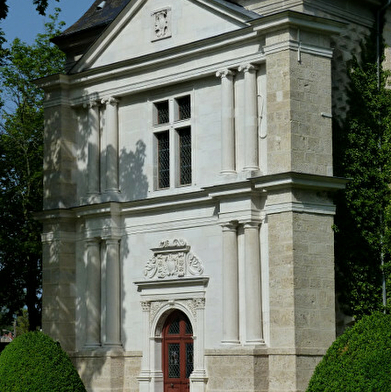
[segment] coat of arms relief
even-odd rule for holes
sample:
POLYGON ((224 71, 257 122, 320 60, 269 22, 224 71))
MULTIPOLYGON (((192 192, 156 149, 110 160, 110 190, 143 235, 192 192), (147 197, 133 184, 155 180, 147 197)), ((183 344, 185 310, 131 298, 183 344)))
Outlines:
POLYGON ((171 10, 168 6, 167 8, 156 11, 152 13, 153 32, 152 37, 152 41, 154 41, 166 38, 171 37, 171 10))
POLYGON ((172 241, 161 241, 158 248, 152 248, 154 255, 146 263, 144 270, 144 276, 148 279, 181 278, 181 277, 198 276, 202 275, 204 271, 202 263, 197 256, 190 252, 190 246, 183 240, 179 239, 175 239, 172 241))

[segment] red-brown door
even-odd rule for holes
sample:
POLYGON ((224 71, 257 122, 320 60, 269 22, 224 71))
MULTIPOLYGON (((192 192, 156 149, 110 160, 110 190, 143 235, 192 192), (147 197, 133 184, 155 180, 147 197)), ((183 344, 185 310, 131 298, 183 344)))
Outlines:
POLYGON ((186 315, 179 311, 174 311, 167 319, 163 329, 163 361, 164 383, 164 392, 189 392, 189 377, 193 370, 193 334, 191 325, 186 315))

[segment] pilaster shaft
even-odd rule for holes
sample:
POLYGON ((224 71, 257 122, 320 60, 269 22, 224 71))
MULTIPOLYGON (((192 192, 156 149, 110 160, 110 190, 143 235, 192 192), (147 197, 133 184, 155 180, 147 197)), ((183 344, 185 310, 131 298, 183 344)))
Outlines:
POLYGON ((222 148, 221 152, 222 156, 222 160, 221 173, 235 173, 235 141, 234 118, 234 91, 233 72, 227 69, 216 73, 216 76, 221 78, 221 94, 222 112, 221 125, 222 133, 221 138, 222 148))
POLYGON ((150 342, 149 325, 149 321, 151 304, 147 301, 141 302, 142 310, 142 319, 143 331, 145 331, 144 335, 143 348, 143 354, 141 370, 141 375, 145 376, 147 375, 149 381, 150 365, 150 342))
POLYGON ((239 300, 238 277, 238 253, 237 230, 237 225, 232 223, 223 225, 223 307, 223 343, 232 344, 239 344, 239 300))
POLYGON ((261 293, 261 279, 260 256, 259 222, 250 222, 245 224, 244 223, 245 251, 245 290, 246 312, 246 344, 257 344, 264 343, 262 333, 261 293))
POLYGON ((105 344, 111 346, 117 346, 121 345, 120 334, 120 323, 121 319, 120 310, 120 275, 119 252, 119 239, 107 239, 106 242, 106 340, 105 344))
POLYGON ((87 250, 87 279, 86 302, 86 312, 87 310, 86 319, 86 346, 99 346, 101 342, 100 326, 101 320, 101 271, 100 248, 100 244, 98 239, 89 239, 86 244, 87 250))
POLYGON ((97 102, 91 102, 88 106, 88 128, 89 132, 88 143, 88 193, 95 194, 99 192, 99 187, 100 183, 99 178, 100 159, 99 126, 99 107, 97 102))
POLYGON ((245 154, 245 163, 244 170, 259 170, 258 157, 258 129, 257 106, 257 77, 256 72, 257 68, 253 64, 248 64, 239 67, 239 72, 244 72, 244 110, 245 154))
POLYGON ((106 101, 106 139, 107 143, 106 150, 106 190, 113 192, 118 192, 119 188, 118 181, 118 126, 118 100, 112 97, 106 101))

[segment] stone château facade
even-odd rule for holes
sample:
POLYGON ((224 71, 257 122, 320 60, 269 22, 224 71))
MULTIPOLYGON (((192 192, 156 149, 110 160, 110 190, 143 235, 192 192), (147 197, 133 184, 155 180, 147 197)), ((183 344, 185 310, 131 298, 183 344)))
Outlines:
POLYGON ((43 240, 43 330, 59 341, 72 357, 89 391, 142 392, 184 391, 199 392, 279 392, 304 391, 315 366, 335 338, 335 314, 332 192, 344 187, 344 180, 333 177, 332 144, 332 116, 346 110, 344 92, 346 60, 359 51, 359 42, 372 26, 380 2, 373 0, 236 0, 97 0, 80 20, 53 41, 67 54, 67 74, 50 76, 37 83, 45 90, 45 130, 43 240))

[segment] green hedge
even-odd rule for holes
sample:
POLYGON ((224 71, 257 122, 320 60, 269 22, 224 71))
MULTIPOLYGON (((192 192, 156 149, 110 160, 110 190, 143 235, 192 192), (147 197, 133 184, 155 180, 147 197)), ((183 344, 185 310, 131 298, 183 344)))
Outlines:
POLYGON ((382 313, 376 313, 370 316, 365 316, 336 340, 328 350, 325 356, 316 368, 308 387, 307 392, 376 392, 391 392, 391 315, 386 315, 382 313))
POLYGON ((0 356, 0 392, 63 392, 67 391, 78 392, 86 392, 85 388, 77 372, 68 356, 62 349, 59 344, 55 342, 48 336, 40 332, 29 332, 14 339, 14 341, 7 346, 0 356))

